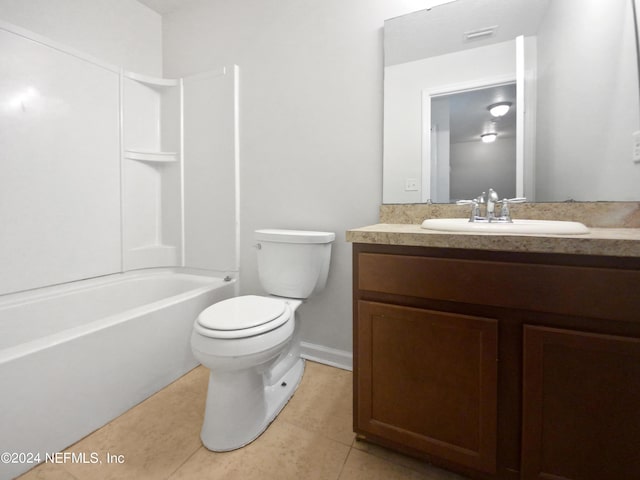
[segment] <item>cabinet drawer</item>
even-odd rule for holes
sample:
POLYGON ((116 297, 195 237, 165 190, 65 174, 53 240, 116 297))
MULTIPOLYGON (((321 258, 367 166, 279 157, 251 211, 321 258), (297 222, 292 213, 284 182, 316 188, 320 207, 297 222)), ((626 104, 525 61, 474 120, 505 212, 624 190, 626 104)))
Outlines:
POLYGON ((373 253, 358 253, 358 290, 430 299, 485 305, 595 318, 640 322, 640 296, 637 292, 640 281, 640 271, 621 269, 487 261, 373 253))

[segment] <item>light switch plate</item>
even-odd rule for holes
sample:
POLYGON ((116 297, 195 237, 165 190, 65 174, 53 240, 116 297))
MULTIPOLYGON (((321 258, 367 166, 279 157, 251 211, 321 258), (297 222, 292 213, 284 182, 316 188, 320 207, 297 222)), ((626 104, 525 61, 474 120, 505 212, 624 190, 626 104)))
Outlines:
POLYGON ((412 178, 407 178, 405 181, 405 191, 418 191, 418 179, 412 178))

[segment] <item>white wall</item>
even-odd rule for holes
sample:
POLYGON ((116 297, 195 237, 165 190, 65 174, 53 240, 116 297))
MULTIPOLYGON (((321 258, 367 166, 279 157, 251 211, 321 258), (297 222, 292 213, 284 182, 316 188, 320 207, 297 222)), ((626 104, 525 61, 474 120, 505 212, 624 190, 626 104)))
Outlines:
POLYGON ((504 42, 401 64, 393 65, 385 68, 384 106, 384 188, 383 199, 384 203, 420 203, 421 199, 430 197, 430 192, 413 191, 405 192, 405 178, 421 178, 424 174, 422 156, 422 123, 423 113, 422 92, 448 87, 466 82, 479 81, 511 75, 515 76, 515 65, 516 57, 514 41, 504 42))
POLYGON ((449 203, 451 199, 451 128, 450 103, 448 97, 434 97, 431 101, 431 127, 430 136, 431 140, 430 159, 431 170, 430 171, 430 197, 433 203, 449 203))
POLYGON ((631 5, 629 1, 566 0, 551 3, 538 33, 538 85, 536 198, 550 201, 579 200, 637 200, 640 181, 640 164, 633 164, 631 156, 631 135, 639 126, 637 71, 631 5), (610 91, 612 95, 592 95, 592 91, 610 91), (559 131, 563 132, 563 137, 553 134, 559 131), (572 14, 579 9, 582 15, 572 14), (574 128, 578 122, 580 129, 574 128), (575 55, 576 50, 583 54, 575 55))
POLYGON ((471 142, 460 142, 451 145, 451 196, 452 200, 475 198, 490 187, 498 193, 500 199, 516 197, 516 141, 515 137, 507 138, 498 138, 494 143, 484 143, 479 141, 471 142))
POLYGON ((211 0, 197 2, 189 8, 163 16, 164 67, 166 76, 183 76, 234 63, 240 67, 240 157, 241 293, 260 292, 253 239, 254 229, 269 227, 335 231, 337 235, 327 289, 300 308, 304 341, 346 351, 352 349, 351 268, 351 245, 344 242, 345 230, 377 222, 381 200, 382 118, 382 29, 384 19, 422 8, 427 2, 384 0, 211 0))
POLYGON ((0 19, 44 36, 110 63, 135 72, 160 76, 162 69, 161 16, 135 0, 0 0, 0 19))
POLYGON ((239 268, 237 240, 238 226, 237 222, 238 212, 237 152, 236 137, 237 105, 236 68, 231 67, 184 78, 183 108, 184 116, 184 163, 185 266, 189 267, 212 270, 223 276, 230 275, 236 278, 239 268))

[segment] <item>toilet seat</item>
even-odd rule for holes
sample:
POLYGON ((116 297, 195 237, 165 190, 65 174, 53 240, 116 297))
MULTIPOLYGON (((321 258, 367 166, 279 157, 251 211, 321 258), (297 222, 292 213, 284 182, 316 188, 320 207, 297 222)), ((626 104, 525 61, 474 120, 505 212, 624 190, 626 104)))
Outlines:
POLYGON ((197 332, 207 337, 223 339, 234 339, 245 338, 261 334, 276 329, 288 321, 291 316, 290 309, 286 301, 274 298, 250 295, 227 299, 210 306, 199 315, 195 324, 195 328, 197 332))

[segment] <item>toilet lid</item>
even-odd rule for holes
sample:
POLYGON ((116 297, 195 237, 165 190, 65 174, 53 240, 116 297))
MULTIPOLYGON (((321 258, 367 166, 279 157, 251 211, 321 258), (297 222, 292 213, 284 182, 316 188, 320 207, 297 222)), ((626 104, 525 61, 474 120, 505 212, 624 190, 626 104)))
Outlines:
POLYGON ((198 317, 198 324, 207 329, 223 331, 233 331, 249 329, 270 323, 283 317, 281 324, 288 319, 288 315, 284 315, 286 311, 286 303, 282 300, 274 298, 249 295, 224 300, 208 307, 198 317))

